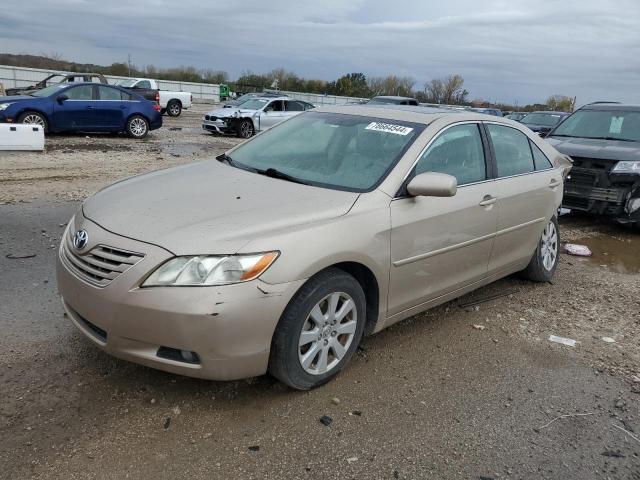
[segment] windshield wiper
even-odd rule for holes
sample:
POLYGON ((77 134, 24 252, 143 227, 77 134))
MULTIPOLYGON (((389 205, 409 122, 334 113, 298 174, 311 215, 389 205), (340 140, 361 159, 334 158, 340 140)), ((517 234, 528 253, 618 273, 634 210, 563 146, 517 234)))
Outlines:
POLYGON ((310 185, 309 183, 303 180, 280 171, 274 168, 268 168, 265 170, 256 170, 256 172, 265 175, 269 177, 280 179, 292 182, 306 185, 310 185))
POLYGON ((257 169, 241 164, 235 161, 227 154, 224 153, 214 158, 222 163, 225 163, 236 168, 253 172, 262 173, 257 169))

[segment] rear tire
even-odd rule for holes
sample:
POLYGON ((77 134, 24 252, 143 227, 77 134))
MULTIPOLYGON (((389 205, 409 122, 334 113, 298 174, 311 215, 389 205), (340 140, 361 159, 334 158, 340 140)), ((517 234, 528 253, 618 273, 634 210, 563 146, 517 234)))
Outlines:
POLYGON ((143 117, 139 115, 134 115, 128 119, 126 126, 126 131, 129 136, 136 139, 141 139, 147 136, 149 129, 149 124, 147 120, 143 117))
POLYGON ((560 256, 560 243, 558 222, 556 216, 553 216, 545 228, 529 264, 521 273, 523 277, 535 282, 550 282, 554 275, 558 265, 560 256))
POLYGON ((44 129, 44 133, 48 133, 49 128, 47 119, 41 114, 37 112, 33 111, 28 111, 21 114, 18 118, 18 123, 25 124, 39 125, 44 129))
POLYGON ((167 105, 166 110, 167 114, 172 117, 176 117, 180 115, 182 110, 182 106, 180 102, 176 100, 171 100, 167 105))
POLYGON ((269 365, 269 371, 273 376, 294 389, 307 390, 324 384, 337 375, 351 359, 361 340, 366 319, 366 304, 364 292, 355 278, 340 269, 329 268, 309 279, 295 295, 283 313, 276 328, 272 341, 269 365))
POLYGON ((237 126, 237 133, 238 137, 243 138, 250 138, 254 133, 254 128, 253 123, 249 120, 242 120, 237 126))

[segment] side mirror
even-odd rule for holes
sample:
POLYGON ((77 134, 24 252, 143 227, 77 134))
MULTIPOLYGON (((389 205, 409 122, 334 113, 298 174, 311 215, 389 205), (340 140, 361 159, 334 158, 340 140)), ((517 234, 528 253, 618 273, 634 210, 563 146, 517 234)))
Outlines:
POLYGON ((426 172, 416 176, 408 183, 407 188, 408 193, 413 196, 451 197, 456 195, 457 189, 457 179, 451 175, 433 172, 426 172))
POLYGON ((63 94, 60 94, 56 99, 59 104, 61 104, 69 98, 67 95, 63 94))

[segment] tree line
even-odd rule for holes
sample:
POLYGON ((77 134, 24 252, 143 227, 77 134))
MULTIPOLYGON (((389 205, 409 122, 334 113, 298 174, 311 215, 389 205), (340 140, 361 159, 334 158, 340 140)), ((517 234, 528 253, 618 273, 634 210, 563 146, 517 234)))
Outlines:
POLYGON ((281 68, 274 69, 266 73, 256 73, 246 70, 234 81, 230 80, 228 73, 222 70, 208 69, 198 69, 192 66, 185 66, 170 68, 161 68, 151 65, 140 67, 123 62, 115 62, 108 66, 72 62, 62 59, 59 54, 27 55, 0 54, 0 64, 25 67, 78 72, 91 72, 117 76, 147 77, 163 80, 218 84, 224 83, 237 92, 261 91, 276 86, 280 90, 355 97, 368 98, 379 95, 393 95, 417 98, 418 102, 426 103, 500 108, 505 111, 520 111, 549 110, 572 111, 575 106, 573 97, 561 95, 554 95, 548 98, 545 103, 537 103, 519 107, 515 105, 502 103, 494 103, 481 99, 469 100, 469 92, 464 86, 464 79, 460 74, 454 74, 431 80, 421 85, 412 77, 391 75, 380 77, 368 77, 362 72, 348 73, 333 81, 302 78, 294 72, 281 68))

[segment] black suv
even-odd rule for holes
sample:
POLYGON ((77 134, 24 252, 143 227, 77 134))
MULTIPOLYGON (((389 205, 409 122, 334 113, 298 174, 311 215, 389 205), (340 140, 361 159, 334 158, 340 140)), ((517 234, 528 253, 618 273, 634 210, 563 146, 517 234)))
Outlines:
POLYGON ((608 216, 622 223, 631 223, 640 224, 640 106, 600 102, 584 106, 576 111, 548 134, 547 139, 557 150, 571 157, 573 161, 573 167, 565 184, 563 207, 608 216))

